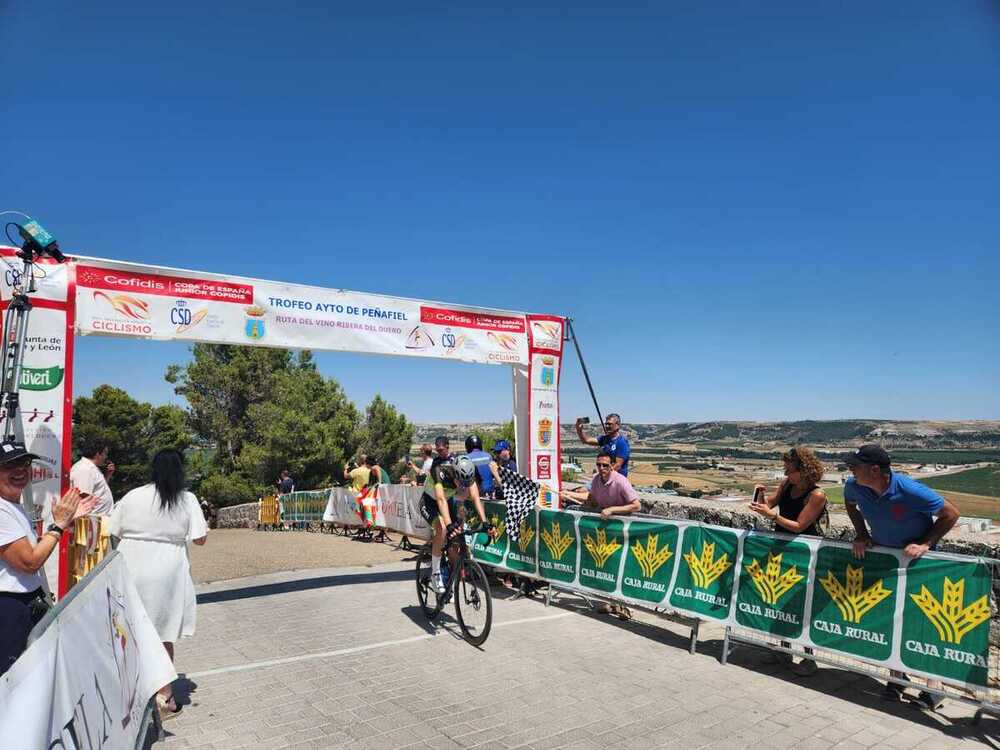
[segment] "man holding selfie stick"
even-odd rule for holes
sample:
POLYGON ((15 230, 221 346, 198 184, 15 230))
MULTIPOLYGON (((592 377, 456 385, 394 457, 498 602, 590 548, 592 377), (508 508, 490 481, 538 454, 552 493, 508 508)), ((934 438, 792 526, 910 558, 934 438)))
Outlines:
POLYGON ((575 426, 579 437, 582 442, 589 445, 598 446, 608 451, 613 460, 613 469, 624 476, 628 476, 628 467, 630 455, 630 446, 628 441, 621 432, 621 419, 618 414, 612 413, 605 418, 605 434, 597 438, 590 437, 584 434, 583 429, 584 425, 589 424, 589 418, 581 417, 576 420, 575 426))
POLYGON ((109 450, 106 442, 90 439, 81 445, 81 457, 70 469, 70 484, 79 489, 83 496, 93 495, 97 501, 91 513, 95 515, 110 515, 114 505, 114 498, 108 482, 114 474, 115 465, 107 462, 109 450), (106 465, 106 474, 99 468, 106 465))

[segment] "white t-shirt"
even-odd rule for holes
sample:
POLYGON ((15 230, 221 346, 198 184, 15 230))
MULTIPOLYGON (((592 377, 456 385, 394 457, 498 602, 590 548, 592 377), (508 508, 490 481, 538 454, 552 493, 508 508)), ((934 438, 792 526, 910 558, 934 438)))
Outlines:
POLYGON ((94 515, 109 515, 112 511, 114 505, 112 492, 103 473, 89 458, 83 457, 72 466, 70 473, 70 483, 81 491, 94 495, 97 499, 97 504, 90 513, 94 515))
MULTIPOLYGON (((18 503, 12 503, 0 497, 0 547, 26 537, 32 545, 37 544, 37 538, 25 509, 18 503)), ((34 573, 25 573, 12 568, 6 561, 0 560, 0 591, 21 593, 34 591, 43 585, 43 574, 41 570, 34 573)))
POLYGON ((429 457, 424 460, 421 469, 421 473, 425 474, 429 474, 430 471, 433 464, 433 457, 429 457))

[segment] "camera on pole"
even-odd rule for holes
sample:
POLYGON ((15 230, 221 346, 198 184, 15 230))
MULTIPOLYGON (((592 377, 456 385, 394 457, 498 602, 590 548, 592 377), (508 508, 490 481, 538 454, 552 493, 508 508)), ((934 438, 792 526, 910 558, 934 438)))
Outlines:
POLYGON ((60 264, 66 260, 53 236, 36 221, 26 216, 28 220, 23 225, 11 222, 5 228, 15 227, 23 242, 17 253, 22 262, 22 268, 14 277, 11 299, 4 318, 2 365, 0 372, 0 403, 4 407, 2 436, 4 440, 15 440, 25 340, 32 306, 29 295, 36 291, 35 276, 35 264, 38 258, 49 257, 60 264))

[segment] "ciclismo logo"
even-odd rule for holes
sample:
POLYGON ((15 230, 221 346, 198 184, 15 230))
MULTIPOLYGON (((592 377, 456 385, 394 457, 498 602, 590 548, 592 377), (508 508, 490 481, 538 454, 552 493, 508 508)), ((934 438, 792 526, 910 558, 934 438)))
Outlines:
POLYGON ((102 301, 116 314, 116 318, 94 318, 91 323, 93 330, 104 333, 119 334, 152 335, 153 329, 149 322, 150 318, 149 303, 140 298, 124 294, 110 294, 100 291, 92 292, 92 298, 95 303, 102 301), (123 322, 120 318, 127 319, 123 322))
POLYGON ((562 326, 559 322, 543 321, 532 321, 532 345, 537 348, 559 351, 562 339, 562 326))

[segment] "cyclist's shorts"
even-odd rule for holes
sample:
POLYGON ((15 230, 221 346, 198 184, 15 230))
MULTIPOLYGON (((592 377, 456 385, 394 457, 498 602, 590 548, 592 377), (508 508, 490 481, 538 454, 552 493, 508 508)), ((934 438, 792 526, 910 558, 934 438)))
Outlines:
MULTIPOLYGON (((423 493, 420 509, 422 517, 431 525, 439 515, 438 505, 436 498, 425 493, 423 493)), ((448 505, 449 513, 453 521, 458 520, 458 505, 455 498, 448 498, 448 505)))

